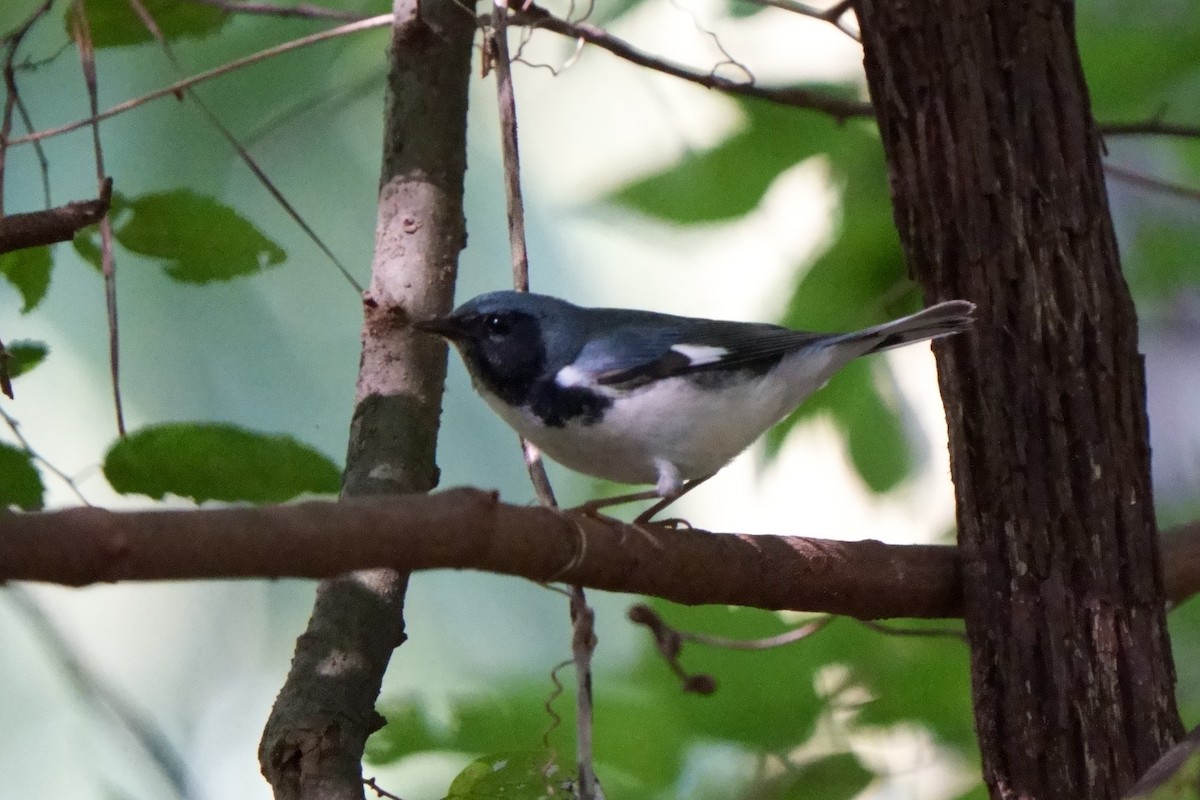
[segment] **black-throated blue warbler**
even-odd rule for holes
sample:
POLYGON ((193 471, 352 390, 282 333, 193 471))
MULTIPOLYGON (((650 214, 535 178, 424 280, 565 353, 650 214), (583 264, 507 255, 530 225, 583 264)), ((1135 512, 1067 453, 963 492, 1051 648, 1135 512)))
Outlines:
POLYGON ((959 332, 969 328, 974 305, 961 299, 943 302, 909 316, 853 333, 827 334, 798 331, 774 325, 691 318, 637 310, 580 307, 554 297, 508 290, 476 296, 445 317, 416 322, 417 329, 443 336, 458 348, 478 393, 516 431, 552 459, 578 472, 626 484, 653 484, 660 498, 673 498, 682 493, 685 481, 699 481, 712 475, 827 382, 835 372, 856 357, 959 332))

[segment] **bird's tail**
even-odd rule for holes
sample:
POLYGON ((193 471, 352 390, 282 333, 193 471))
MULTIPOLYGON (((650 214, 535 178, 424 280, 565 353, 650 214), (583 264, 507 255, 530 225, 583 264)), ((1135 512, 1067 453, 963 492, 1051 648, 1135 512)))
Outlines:
POLYGON ((864 354, 878 352, 912 343, 954 334, 967 330, 972 324, 975 304, 965 300, 953 300, 942 302, 906 317, 847 335, 847 339, 871 342, 864 354))

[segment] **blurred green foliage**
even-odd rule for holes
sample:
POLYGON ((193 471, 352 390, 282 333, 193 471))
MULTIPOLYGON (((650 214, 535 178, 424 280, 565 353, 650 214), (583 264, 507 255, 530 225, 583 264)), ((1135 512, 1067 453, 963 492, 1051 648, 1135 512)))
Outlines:
MULTIPOLYGON (((152 17, 163 36, 169 40, 209 36, 218 32, 230 18, 230 13, 216 6, 175 0, 139 0, 146 12, 152 17)), ((118 47, 153 42, 154 38, 128 0, 87 0, 86 7, 93 46, 97 48, 118 47)), ((64 5, 64 28, 69 35, 72 29, 70 5, 64 5)))
MULTIPOLYGON (((969 761, 976 758, 969 701, 969 674, 965 644, 953 636, 887 635, 850 620, 838 620, 815 635, 783 648, 734 650, 687 644, 680 658, 686 670, 711 675, 718 688, 710 697, 683 692, 678 678, 649 644, 629 669, 597 679, 595 749, 599 776, 618 776, 605 790, 610 800, 669 798, 699 779, 693 753, 718 745, 730 748, 755 767, 722 796, 748 799, 851 798, 875 778, 848 747, 849 732, 906 722, 927 726, 938 743, 969 761), (835 751, 818 757, 799 750, 815 736, 835 751)), ((561 754, 574 752, 570 693, 557 697, 551 705, 565 720, 554 727, 544 706, 554 692, 547 675, 497 689, 488 697, 468 696, 454 701, 451 721, 435 725, 420 696, 407 697, 383 708, 389 723, 368 742, 367 762, 385 765, 426 750, 456 750, 472 756, 515 747, 536 748, 544 744, 561 754)), ((691 608, 654 600, 653 607, 672 627, 745 641, 774 636, 790 628, 778 615, 762 611, 710 606, 691 608)), ((930 624, 905 626, 911 634, 930 624)))

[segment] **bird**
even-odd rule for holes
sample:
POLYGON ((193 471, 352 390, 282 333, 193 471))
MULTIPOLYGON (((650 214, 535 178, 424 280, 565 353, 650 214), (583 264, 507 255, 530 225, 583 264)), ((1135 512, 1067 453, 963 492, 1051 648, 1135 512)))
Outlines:
POLYGON ((555 297, 527 292, 497 291, 475 297, 445 316, 413 322, 416 329, 442 337, 458 350, 478 394, 510 427, 544 454, 570 470, 615 482, 654 486, 654 490, 598 501, 596 506, 640 498, 663 498, 650 512, 654 512, 721 469, 856 357, 966 331, 971 325, 975 304, 965 300, 948 300, 898 319, 851 333, 813 333, 770 324, 685 317, 644 310, 582 307, 555 297))

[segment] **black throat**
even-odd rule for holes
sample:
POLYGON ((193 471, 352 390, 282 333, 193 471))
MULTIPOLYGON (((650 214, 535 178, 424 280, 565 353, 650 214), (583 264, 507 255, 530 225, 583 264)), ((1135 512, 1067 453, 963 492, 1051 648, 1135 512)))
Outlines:
POLYGON ((599 422, 614 400, 586 387, 563 387, 557 384, 553 373, 547 374, 547 358, 546 347, 535 320, 531 317, 515 320, 513 332, 498 342, 489 341, 487 337, 473 338, 460 343, 462 354, 474 379, 481 387, 508 405, 527 408, 548 427, 562 427, 574 421, 587 426, 599 422))

